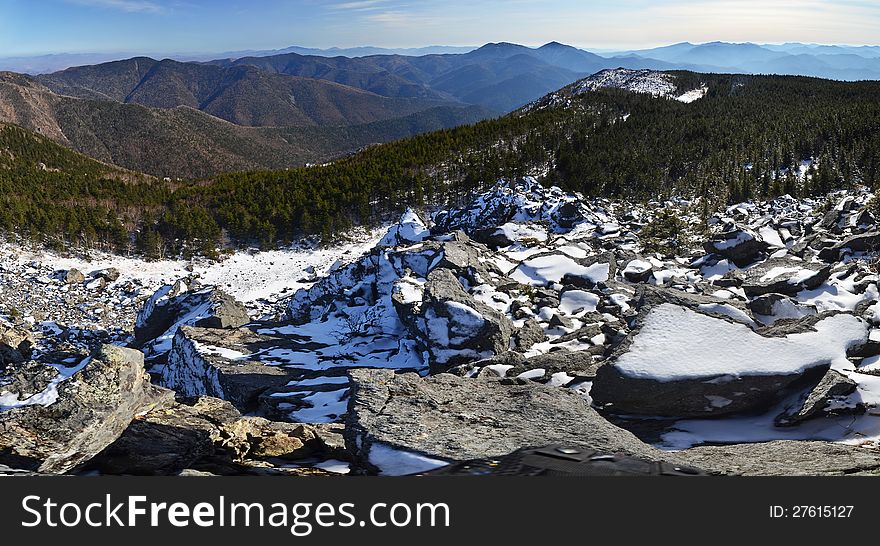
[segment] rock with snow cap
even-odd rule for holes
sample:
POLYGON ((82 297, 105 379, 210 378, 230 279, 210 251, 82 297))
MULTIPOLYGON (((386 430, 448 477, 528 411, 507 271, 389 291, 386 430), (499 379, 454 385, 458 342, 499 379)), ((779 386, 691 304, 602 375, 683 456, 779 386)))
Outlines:
POLYGON ((704 243, 705 252, 716 254, 730 260, 739 267, 744 267, 766 256, 766 252, 771 247, 756 232, 745 228, 738 228, 713 237, 704 243))
POLYGON ((827 281, 831 273, 831 266, 824 266, 781 258, 768 260, 748 270, 741 286, 745 293, 749 298, 771 293, 784 294, 792 297, 802 290, 812 290, 817 288, 827 281))
POLYGON ((430 235, 430 231, 419 215, 413 209, 407 209, 397 222, 392 226, 378 244, 381 247, 392 247, 420 242, 430 235))
POLYGON ((651 278, 653 267, 651 263, 643 260, 633 259, 627 263, 622 272, 624 276, 628 281, 638 283, 647 281, 651 278))
POLYGON ((454 274, 449 269, 439 268, 429 273, 423 288, 422 299, 407 300, 395 295, 394 304, 401 321, 406 325, 411 333, 426 349, 430 355, 432 368, 443 369, 470 360, 479 360, 508 350, 514 327, 508 318, 468 294, 454 274))
POLYGON ((809 317, 796 321, 784 321, 757 332, 732 317, 702 314, 699 310, 669 303, 642 308, 631 335, 618 349, 610 362, 599 368, 590 394, 598 407, 615 413, 680 417, 716 416, 763 408, 779 400, 789 387, 795 388, 799 381, 808 381, 817 373, 822 373, 831 365, 847 365, 847 351, 868 341, 866 323, 851 315, 841 314, 809 317))

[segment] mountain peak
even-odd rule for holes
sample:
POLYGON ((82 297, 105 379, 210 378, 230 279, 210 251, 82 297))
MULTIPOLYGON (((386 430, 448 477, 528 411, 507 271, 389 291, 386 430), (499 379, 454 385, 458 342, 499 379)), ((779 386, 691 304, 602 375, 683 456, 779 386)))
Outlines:
POLYGON ((548 43, 543 45, 538 49, 568 49, 573 47, 562 43, 556 41, 552 41, 548 43))

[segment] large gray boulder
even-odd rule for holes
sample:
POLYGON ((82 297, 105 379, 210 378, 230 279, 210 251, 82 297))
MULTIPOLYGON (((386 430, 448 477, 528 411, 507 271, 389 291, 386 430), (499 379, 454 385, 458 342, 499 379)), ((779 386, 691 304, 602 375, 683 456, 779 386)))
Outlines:
POLYGON ((105 344, 96 355, 80 370, 67 379, 46 388, 55 389, 55 393, 43 393, 48 405, 27 405, 0 412, 0 464, 52 474, 59 474, 69 472, 90 459, 118 438, 135 416, 167 402, 169 398, 159 395, 149 382, 143 367, 143 355, 138 351, 105 344))
POLYGON ((185 284, 179 282, 160 289, 146 301, 138 315, 135 327, 135 346, 144 349, 149 359, 164 356, 171 347, 171 341, 177 329, 184 325, 212 328, 238 328, 250 322, 246 308, 233 297, 218 289, 212 288, 189 292, 185 284))
POLYGON ((758 332, 729 318, 702 314, 697 310, 669 303, 642 310, 630 335, 613 356, 612 361, 598 369, 590 394, 596 406, 614 413, 679 417, 717 416, 762 408, 783 399, 787 388, 818 381, 831 362, 845 360, 847 351, 868 342, 865 322, 852 315, 843 314, 809 317, 796 321, 784 321, 758 332))
POLYGON ((372 450, 378 445, 382 451, 402 450, 435 459, 451 461, 502 455, 523 447, 556 443, 572 444, 597 450, 629 454, 655 460, 669 460, 675 457, 648 446, 631 433, 609 423, 587 404, 579 394, 571 390, 500 379, 469 379, 447 374, 423 378, 413 373, 397 374, 389 370, 350 370, 352 389, 346 426, 346 445, 362 468, 375 471, 377 462, 372 450))
POLYGON ((254 411, 257 407, 260 395, 266 391, 284 386, 291 379, 291 372, 281 366, 270 366, 259 361, 246 358, 238 359, 229 357, 239 354, 244 355, 253 352, 255 347, 278 343, 277 341, 255 333, 245 328, 233 330, 210 329, 186 326, 181 326, 175 335, 168 361, 161 369, 159 383, 166 388, 172 389, 182 396, 190 397, 209 396, 227 400, 240 410, 245 412, 254 411))
POLYGON ((394 306, 401 321, 428 352, 433 370, 444 370, 464 362, 487 358, 506 351, 510 345, 510 340, 515 328, 509 319, 494 309, 472 297, 463 287, 459 280, 449 269, 438 268, 428 274, 419 298, 406 297, 402 291, 397 291, 393 297, 394 306))

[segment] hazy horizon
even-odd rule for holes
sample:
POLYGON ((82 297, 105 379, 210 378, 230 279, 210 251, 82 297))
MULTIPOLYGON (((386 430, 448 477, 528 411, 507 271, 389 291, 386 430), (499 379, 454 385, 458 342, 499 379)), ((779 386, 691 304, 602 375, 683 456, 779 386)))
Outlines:
POLYGON ((790 42, 825 45, 880 45, 880 3, 863 0, 628 0, 585 2, 566 0, 475 0, 424 1, 414 4, 398 0, 366 0, 322 2, 315 0, 215 0, 45 0, 38 3, 26 0, 0 0, 0 57, 35 56, 55 54, 95 54, 128 53, 177 54, 280 49, 294 45, 318 49, 363 47, 412 48, 436 46, 473 47, 492 42, 511 42, 535 47, 554 40, 584 49, 612 51, 650 48, 683 42, 700 43, 719 41, 739 43, 778 44, 790 42))

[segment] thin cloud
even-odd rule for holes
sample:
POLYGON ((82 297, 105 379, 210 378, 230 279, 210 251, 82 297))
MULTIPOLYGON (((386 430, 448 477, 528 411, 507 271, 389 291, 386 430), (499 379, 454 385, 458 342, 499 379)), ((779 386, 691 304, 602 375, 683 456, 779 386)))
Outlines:
POLYGON ((133 13, 150 13, 159 14, 165 11, 162 6, 153 2, 146 0, 64 0, 69 3, 118 10, 133 13))
POLYGON ((377 9, 387 2, 387 0, 361 0, 359 1, 352 1, 333 5, 332 9, 340 10, 363 11, 377 9))

